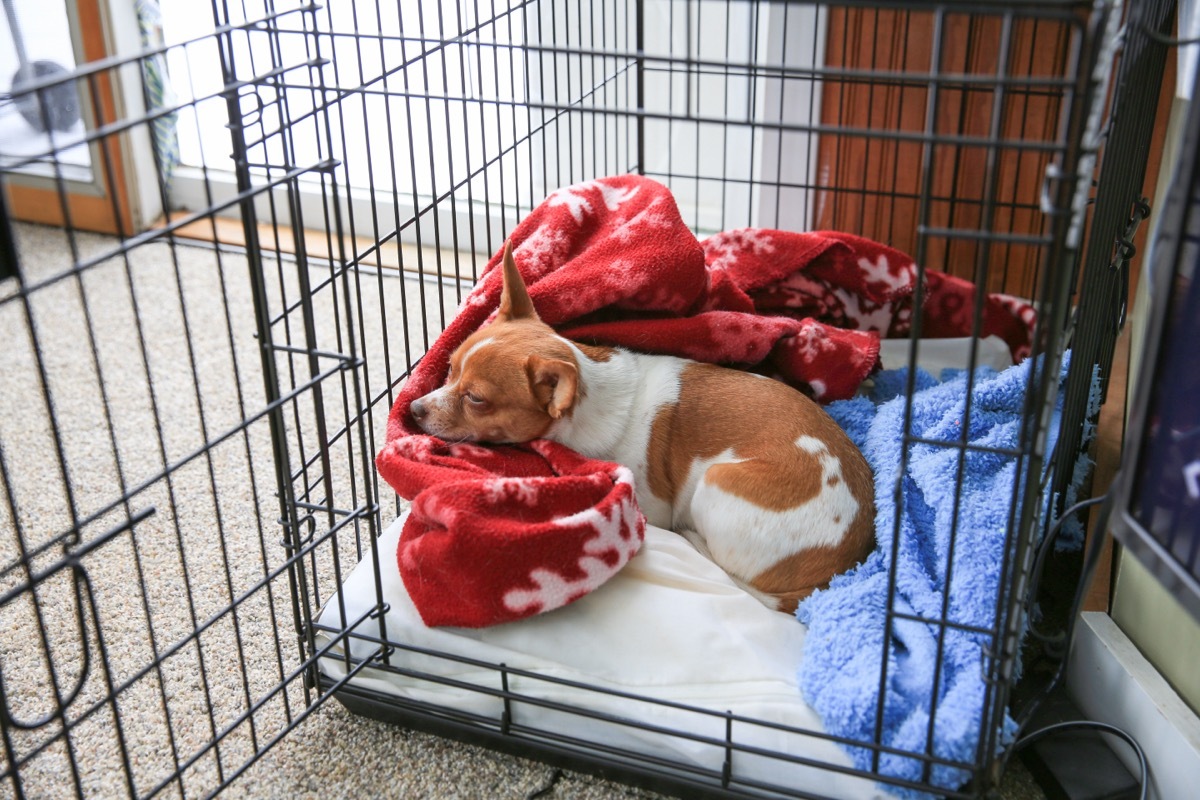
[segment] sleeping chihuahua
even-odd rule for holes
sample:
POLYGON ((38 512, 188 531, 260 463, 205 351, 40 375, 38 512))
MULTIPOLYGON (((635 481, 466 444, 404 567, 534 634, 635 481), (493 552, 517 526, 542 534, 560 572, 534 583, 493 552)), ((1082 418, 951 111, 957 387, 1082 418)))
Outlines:
POLYGON ((669 356, 646 355, 618 348, 590 346, 567 341, 538 318, 507 243, 503 256, 503 293, 495 321, 471 335, 452 355, 446 385, 412 402, 411 416, 426 433, 453 440, 517 444, 544 436, 590 457, 620 463, 634 472, 637 500, 650 524, 678 531, 767 607, 792 613, 799 601, 866 557, 874 545, 873 478, 865 459, 837 424, 817 404, 786 384, 753 374, 669 356))

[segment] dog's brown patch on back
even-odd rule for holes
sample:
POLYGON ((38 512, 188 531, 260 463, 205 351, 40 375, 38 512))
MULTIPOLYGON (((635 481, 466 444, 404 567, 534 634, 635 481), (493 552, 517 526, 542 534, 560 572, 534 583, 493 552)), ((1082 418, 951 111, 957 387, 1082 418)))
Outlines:
POLYGON ((770 457, 738 463, 718 464, 710 467, 705 477, 708 482, 733 495, 749 500, 760 506, 775 511, 782 511, 800 506, 812 500, 821 492, 822 466, 814 455, 798 447, 780 448, 770 457))
POLYGON ((728 492, 773 510, 786 510, 806 503, 820 492, 823 473, 818 456, 798 446, 781 447, 781 440, 792 444, 803 435, 818 439, 841 464, 842 474, 860 505, 870 505, 873 497, 873 479, 864 459, 837 424, 814 402, 780 382, 706 364, 690 364, 681 372, 678 402, 661 407, 653 423, 648 450, 650 491, 670 503, 685 482, 694 459, 708 459, 730 449, 743 463, 713 466, 707 478, 728 492), (757 425, 755 420, 771 420, 768 426, 757 425), (788 480, 778 479, 786 473, 788 480))

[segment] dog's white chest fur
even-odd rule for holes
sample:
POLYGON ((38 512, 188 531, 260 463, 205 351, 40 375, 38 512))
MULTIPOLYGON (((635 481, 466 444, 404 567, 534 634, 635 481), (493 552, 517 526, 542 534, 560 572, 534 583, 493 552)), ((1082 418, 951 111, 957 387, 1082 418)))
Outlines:
POLYGON ((622 464, 634 473, 638 503, 650 524, 673 530, 682 522, 676 519, 671 504, 649 491, 649 441, 655 418, 664 406, 676 403, 679 397, 682 370, 690 362, 669 356, 647 356, 622 350, 614 350, 608 362, 594 362, 573 346, 580 368, 582 397, 571 416, 556 423, 546 436, 590 457, 622 464))

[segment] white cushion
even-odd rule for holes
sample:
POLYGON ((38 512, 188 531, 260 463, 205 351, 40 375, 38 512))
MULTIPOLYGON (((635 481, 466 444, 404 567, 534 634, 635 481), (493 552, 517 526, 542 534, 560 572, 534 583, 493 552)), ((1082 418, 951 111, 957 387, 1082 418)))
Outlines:
MULTIPOLYGON (((732 583, 725 573, 673 532, 648 526, 643 548, 622 571, 597 590, 566 607, 520 621, 478 630, 425 627, 406 593, 394 558, 404 516, 379 537, 379 565, 384 599, 391 607, 384 617, 388 640, 527 671, 536 677, 509 675, 509 688, 513 692, 724 741, 726 712, 820 734, 825 730, 796 687, 796 672, 806 628, 789 615, 768 610, 732 583), (712 715, 545 681, 544 676, 718 712, 712 715)), ((720 771, 725 755, 723 746, 608 723, 515 701, 512 708, 512 722, 720 771)), ((763 756, 733 752, 732 776, 843 798, 886 797, 872 781, 763 756)), ((500 719, 504 703, 498 697, 376 669, 364 669, 353 682, 381 692, 500 719)), ((849 769, 851 762, 839 744, 809 735, 734 722, 733 741, 849 769)), ((322 611, 320 625, 342 631, 341 619, 358 620, 376 605, 373 558, 369 552, 322 611)), ((502 688, 498 670, 397 650, 390 663, 494 690, 502 688)), ((319 667, 334 679, 345 676, 345 659, 323 658, 319 667)), ((361 659, 376 650, 373 642, 353 641, 350 652, 361 659)), ((379 624, 367 619, 356 632, 379 637, 379 624)), ((328 634, 320 634, 319 646, 332 641, 328 634)))
MULTIPOLYGON (((964 369, 968 368, 973 339, 969 337, 938 339, 920 339, 918 347, 918 365, 936 378, 940 378, 942 370, 947 368, 964 369)), ((987 366, 999 372, 1013 365, 1011 350, 1002 338, 993 335, 977 340, 975 357, 977 367, 987 366)), ((888 370, 908 367, 913 343, 907 338, 881 340, 880 358, 883 369, 888 370)))

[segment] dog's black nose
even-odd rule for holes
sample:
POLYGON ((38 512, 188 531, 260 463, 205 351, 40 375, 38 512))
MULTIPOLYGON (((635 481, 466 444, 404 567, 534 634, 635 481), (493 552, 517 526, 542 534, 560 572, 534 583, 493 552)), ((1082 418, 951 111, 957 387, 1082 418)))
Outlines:
POLYGON ((415 420, 419 421, 427 415, 427 409, 421 398, 410 403, 410 412, 415 420))

